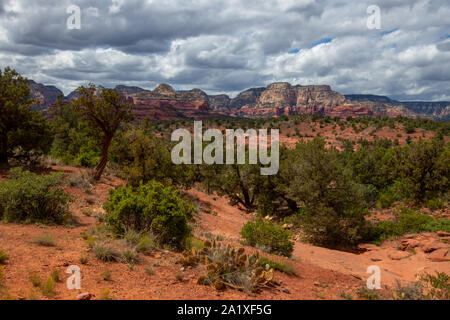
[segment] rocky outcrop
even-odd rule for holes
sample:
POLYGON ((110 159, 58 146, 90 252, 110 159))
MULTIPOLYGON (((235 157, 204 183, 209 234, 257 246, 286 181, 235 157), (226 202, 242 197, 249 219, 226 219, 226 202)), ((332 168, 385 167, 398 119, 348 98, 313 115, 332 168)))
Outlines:
POLYGON ((231 108, 240 108, 246 105, 253 105, 257 103, 259 98, 261 94, 267 89, 263 87, 264 88, 253 88, 246 90, 242 92, 237 96, 231 100, 230 104, 231 108))
MULTIPOLYGON (((148 116, 155 121, 190 119, 201 119, 227 116, 256 118, 261 117, 277 117, 283 115, 306 113, 328 115, 332 117, 385 116, 394 117, 401 115, 408 117, 425 117, 437 120, 450 120, 450 102, 401 102, 382 96, 362 94, 350 95, 345 96, 333 90, 327 85, 311 85, 307 86, 295 85, 285 82, 272 83, 267 87, 253 88, 243 91, 234 98, 224 94, 209 96, 200 89, 178 91, 167 84, 161 84, 153 90, 146 90, 138 87, 119 85, 115 89, 122 97, 135 104, 135 111, 139 119, 148 116)), ((53 86, 45 86, 30 80, 31 96, 39 100, 39 108, 44 109, 49 107, 62 92, 53 86)), ((79 97, 75 91, 64 97, 67 102, 79 97)), ((100 85, 98 89, 104 89, 100 85)))
POLYGON ((208 96, 208 101, 211 109, 214 110, 226 109, 230 109, 231 104, 231 100, 228 95, 222 94, 220 95, 212 95, 208 96))
POLYGON ((196 89, 185 91, 175 91, 170 85, 162 84, 152 91, 148 90, 143 90, 127 96, 134 105, 133 110, 138 120, 148 117, 153 121, 167 121, 187 119, 203 119, 213 117, 208 101, 208 96, 202 90, 196 89))
POLYGON ((273 107, 289 107, 296 106, 297 102, 297 87, 292 87, 291 84, 284 82, 280 83, 275 83, 268 86, 262 93, 257 102, 262 106, 273 107))
POLYGON ((36 82, 32 80, 29 80, 30 98, 38 100, 38 104, 36 107, 39 109, 44 109, 49 107, 52 103, 56 101, 58 96, 61 95, 63 96, 63 92, 54 86, 47 86, 36 82))
POLYGON ((298 107, 303 106, 311 106, 311 105, 327 107, 331 107, 343 105, 345 102, 345 97, 339 93, 332 90, 330 86, 326 85, 320 85, 322 86, 315 85, 309 86, 301 87, 297 89, 297 98, 296 103, 298 107))

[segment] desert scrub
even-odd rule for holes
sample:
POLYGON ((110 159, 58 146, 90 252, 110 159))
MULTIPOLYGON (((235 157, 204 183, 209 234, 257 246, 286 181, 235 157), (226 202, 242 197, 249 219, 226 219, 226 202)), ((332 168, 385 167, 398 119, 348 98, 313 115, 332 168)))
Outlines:
POLYGON ((435 300, 450 300, 450 275, 444 272, 436 272, 436 275, 426 274, 422 275, 420 279, 420 283, 422 284, 426 293, 425 295, 426 299, 435 300))
POLYGON ((94 184, 94 180, 88 173, 84 172, 78 172, 80 173, 76 173, 69 176, 68 181, 70 186, 84 189, 89 190, 91 189, 93 184, 94 184))
POLYGON ((249 293, 258 291, 266 286, 271 285, 274 275, 274 269, 266 270, 257 264, 259 257, 258 253, 254 254, 250 256, 246 254, 243 248, 236 249, 230 245, 224 246, 219 242, 214 241, 205 241, 203 249, 199 250, 195 248, 183 252, 183 257, 179 262, 184 266, 195 266, 201 264, 205 265, 206 269, 206 273, 199 278, 197 282, 199 284, 212 286, 217 290, 223 290, 230 288, 240 290, 249 293))
POLYGON ((111 246, 107 244, 101 244, 95 243, 92 248, 92 250, 96 258, 104 262, 117 262, 121 260, 121 253, 111 246))
POLYGON ((157 181, 152 181, 146 184, 141 183, 140 186, 134 189, 131 187, 121 187, 115 190, 110 191, 110 196, 104 207, 108 214, 107 223, 110 228, 117 234, 123 234, 129 230, 133 230, 137 232, 150 233, 155 236, 155 241, 162 245, 172 245, 178 247, 182 247, 186 239, 191 233, 191 229, 188 224, 191 219, 194 212, 194 207, 189 203, 182 199, 177 190, 171 186, 167 187, 157 181))
POLYGON ((376 290, 372 290, 365 287, 362 287, 357 290, 357 294, 361 299, 372 300, 381 300, 382 298, 377 292, 376 290))
POLYGON ((51 234, 43 234, 33 239, 32 242, 33 243, 40 246, 51 247, 52 247, 56 246, 56 242, 53 235, 51 234))
POLYGON ((0 183, 0 217, 10 222, 38 223, 49 224, 64 224, 72 222, 71 217, 68 211, 68 206, 71 196, 64 192, 62 185, 62 175, 54 173, 49 175, 39 175, 17 168, 12 169, 8 180, 0 183))
POLYGON ((261 257, 258 262, 258 265, 267 269, 271 268, 287 274, 290 275, 296 275, 296 271, 294 267, 292 265, 285 263, 275 261, 270 259, 266 257, 261 257))
POLYGON ((6 263, 6 262, 9 258, 9 256, 2 250, 0 250, 0 264, 2 264, 6 263))
POLYGON ((398 237, 408 233, 432 232, 443 231, 450 232, 450 220, 448 219, 434 220, 434 218, 428 215, 419 213, 404 207, 397 213, 394 221, 380 221, 372 230, 372 238, 375 243, 379 243, 385 240, 398 237))
POLYGON ((48 277, 41 285, 40 288, 43 295, 47 297, 50 297, 55 295, 55 291, 54 290, 56 282, 55 281, 52 277, 48 277))
POLYGON ((249 222, 245 224, 241 232, 242 237, 248 245, 259 248, 267 252, 287 256, 291 256, 293 249, 294 243, 290 240, 291 232, 282 228, 282 227, 276 225, 271 221, 266 221, 261 218, 257 218, 254 222, 249 222))

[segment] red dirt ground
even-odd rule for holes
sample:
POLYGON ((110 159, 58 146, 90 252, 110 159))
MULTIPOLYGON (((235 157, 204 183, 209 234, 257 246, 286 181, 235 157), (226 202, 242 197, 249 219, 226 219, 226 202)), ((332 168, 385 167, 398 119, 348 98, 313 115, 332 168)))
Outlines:
MULTIPOLYGON (((336 251, 296 242, 292 259, 271 256, 264 254, 275 260, 282 261, 291 265, 296 269, 297 276, 290 276, 276 271, 275 280, 280 283, 279 287, 264 290, 257 294, 250 295, 234 290, 219 292, 208 286, 197 285, 196 281, 203 271, 203 267, 189 268, 183 272, 183 281, 176 280, 176 273, 180 272, 180 265, 175 263, 181 257, 179 253, 161 250, 156 251, 148 256, 142 256, 142 261, 131 269, 129 265, 120 263, 105 263, 98 260, 89 251, 87 243, 80 234, 97 224, 97 218, 87 216, 82 212, 88 209, 92 212, 103 213, 102 206, 108 195, 108 190, 125 183, 117 177, 107 176, 88 193, 84 189, 73 187, 65 187, 67 191, 76 197, 69 209, 79 223, 76 227, 25 225, 0 223, 0 248, 9 255, 9 261, 4 265, 3 298, 26 299, 75 299, 78 294, 85 292, 93 293, 97 299, 105 298, 102 294, 103 289, 109 289, 111 298, 120 299, 341 299, 341 292, 350 293, 356 299, 356 289, 363 287, 368 276, 365 272, 369 265, 379 265, 382 271, 382 285, 391 287, 396 279, 404 281, 414 281, 417 272, 438 270, 449 272, 450 262, 431 262, 421 251, 404 257, 400 260, 393 260, 389 257, 398 251, 398 242, 388 242, 376 250, 358 254, 336 251), (31 272, 37 272, 44 281, 55 270, 59 270, 62 282, 56 284, 56 295, 49 298, 42 295, 39 289, 33 287, 29 278, 31 272), (68 276, 65 271, 69 265, 79 265, 82 275, 82 290, 67 290, 65 283, 68 276), (34 244, 31 240, 43 234, 52 234, 56 241, 56 247, 45 247, 34 244), (101 274, 108 269, 111 274, 111 281, 104 281, 101 274), (155 273, 151 276, 145 272, 145 267, 151 267, 155 273), (80 257, 90 257, 86 265, 81 264, 80 257), (289 293, 282 292, 281 289, 288 289, 289 293)), ((254 216, 230 205, 226 199, 193 189, 188 193, 207 209, 199 211, 194 224, 194 232, 196 236, 203 239, 209 234, 222 237, 224 241, 239 246, 241 227, 254 216), (207 212, 215 211, 216 215, 207 212)), ((68 176, 82 170, 71 167, 53 167, 54 170, 62 170, 68 176)), ((245 248, 248 252, 255 249, 245 248)))

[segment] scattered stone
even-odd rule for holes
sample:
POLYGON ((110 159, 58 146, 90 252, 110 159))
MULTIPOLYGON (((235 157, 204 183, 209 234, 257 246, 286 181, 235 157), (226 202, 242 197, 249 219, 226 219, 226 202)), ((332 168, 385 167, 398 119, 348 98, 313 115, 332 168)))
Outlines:
POLYGON ((374 251, 379 250, 379 247, 375 245, 371 244, 360 244, 359 246, 358 244, 358 249, 361 253, 369 251, 374 251))
POLYGON ((441 248, 434 251, 427 256, 428 259, 433 262, 445 262, 450 261, 449 249, 447 248, 441 248))
POLYGON ((382 261, 382 259, 381 258, 373 257, 370 259, 375 262, 382 261))
POLYGON ((402 251, 399 251, 392 253, 388 255, 389 258, 393 260, 401 260, 409 257, 411 254, 407 252, 402 251))
POLYGON ((399 245, 399 249, 405 251, 405 250, 409 250, 417 247, 421 244, 420 243, 418 240, 412 239, 404 239, 406 240, 402 240, 399 245))
POLYGON ((285 288, 280 291, 284 293, 290 294, 290 293, 289 289, 285 288))
POLYGON ((181 267, 180 270, 181 271, 183 272, 187 269, 185 267, 181 267))
POLYGON ((155 253, 154 258, 159 259, 161 258, 161 255, 160 254, 156 254, 155 253))
POLYGON ((286 223, 282 225, 283 230, 284 229, 288 229, 288 230, 293 228, 293 224, 288 224, 286 223))
POLYGON ((439 237, 450 237, 450 232, 440 231, 438 231, 437 234, 439 237))
POLYGON ((86 292, 86 293, 79 294, 76 298, 76 300, 92 300, 93 297, 95 297, 95 295, 86 292))
POLYGON ((425 253, 430 253, 434 251, 440 249, 448 247, 444 244, 437 241, 430 244, 424 245, 422 249, 425 253))
POLYGON ((362 280, 364 279, 359 275, 357 274, 352 274, 350 275, 357 279, 362 280))

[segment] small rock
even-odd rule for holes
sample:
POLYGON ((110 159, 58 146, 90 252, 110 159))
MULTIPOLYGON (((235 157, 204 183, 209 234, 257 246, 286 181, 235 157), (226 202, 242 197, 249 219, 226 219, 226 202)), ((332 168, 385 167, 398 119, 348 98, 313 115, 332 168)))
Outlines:
POLYGON ((374 251, 379 250, 379 247, 375 245, 371 244, 361 244, 359 245, 358 246, 358 250, 363 253, 364 252, 370 251, 374 251))
POLYGON ((360 275, 356 274, 352 274, 350 275, 357 279, 362 280, 362 277, 360 275))
POLYGON ((160 254, 156 254, 155 253, 154 258, 159 259, 161 258, 161 255, 160 254))
POLYGON ((449 249, 445 248, 441 248, 434 251, 427 256, 427 258, 433 262, 443 262, 450 261, 449 249))
POLYGON ((437 234, 439 237, 450 237, 450 232, 440 231, 438 231, 437 234))
POLYGON ((370 259, 375 262, 382 261, 382 259, 381 258, 373 257, 370 259))
POLYGON ((444 244, 437 241, 430 244, 424 245, 422 249, 425 253, 430 253, 434 251, 440 249, 448 247, 444 244))
POLYGON ((79 294, 76 298, 76 300, 90 300, 94 297, 96 296, 90 293, 81 293, 83 294, 79 294))
POLYGON ((185 267, 181 267, 180 270, 180 271, 184 271, 183 272, 187 269, 185 267))
POLYGON ((420 244, 421 243, 417 240, 413 239, 405 239, 404 241, 403 239, 399 245, 399 249, 405 251, 405 250, 409 250, 419 246, 420 244))
POLYGON ((284 229, 287 229, 288 230, 293 228, 293 224, 288 224, 286 223, 282 225, 283 230, 284 229))
POLYGON ((401 260, 406 258, 410 256, 411 254, 407 252, 402 251, 398 251, 393 253, 392 253, 388 255, 390 259, 395 260, 401 260))
POLYGON ((285 288, 280 291, 284 293, 290 294, 290 293, 289 289, 285 288))

